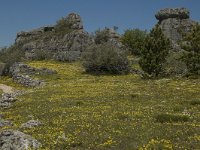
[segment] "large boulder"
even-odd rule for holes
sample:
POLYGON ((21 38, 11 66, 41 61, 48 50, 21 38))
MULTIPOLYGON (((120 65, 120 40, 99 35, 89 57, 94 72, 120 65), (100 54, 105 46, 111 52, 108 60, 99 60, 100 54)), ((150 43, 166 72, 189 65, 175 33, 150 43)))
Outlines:
POLYGON ((166 37, 170 39, 171 40, 173 49, 178 50, 180 50, 181 49, 179 44, 178 43, 183 40, 183 36, 187 33, 190 32, 192 27, 196 22, 190 19, 190 11, 185 8, 175 8, 173 9, 169 8, 165 8, 167 9, 163 9, 156 13, 155 17, 157 18, 159 22, 158 23, 166 37))
POLYGON ((184 19, 188 19, 190 17, 190 13, 188 9, 184 8, 173 8, 175 9, 170 8, 167 8, 163 9, 157 12, 155 16, 157 20, 158 19, 160 21, 170 18, 175 18, 184 19))
POLYGON ((0 149, 3 150, 17 150, 34 149, 39 149, 41 146, 41 144, 36 140, 30 136, 19 131, 7 130, 3 130, 5 131, 1 131, 0 136, 0 149))

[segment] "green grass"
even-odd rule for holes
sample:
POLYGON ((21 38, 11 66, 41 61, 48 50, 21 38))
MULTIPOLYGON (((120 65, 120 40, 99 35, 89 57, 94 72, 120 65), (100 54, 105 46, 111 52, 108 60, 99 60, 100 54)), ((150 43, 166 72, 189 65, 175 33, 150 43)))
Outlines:
POLYGON ((162 123, 169 122, 173 123, 174 122, 188 122, 190 118, 189 117, 189 116, 184 115, 180 115, 166 114, 160 114, 155 117, 158 122, 162 123))
POLYGON ((200 105, 200 100, 193 100, 189 103, 192 105, 200 105))
MULTIPOLYGON (((13 129, 18 129, 21 124, 31 119, 38 119, 45 124, 33 129, 19 129, 32 136, 41 142, 43 146, 41 149, 75 149, 86 150, 90 149, 101 150, 105 149, 116 150, 151 149, 153 146, 153 149, 198 149, 200 146, 200 105, 191 105, 191 101, 195 99, 200 99, 200 79, 173 79, 143 80, 138 76, 133 74, 116 76, 109 75, 97 76, 86 74, 79 62, 75 63, 62 63, 51 61, 37 61, 28 63, 34 67, 46 67, 52 69, 57 70, 58 74, 50 76, 36 76, 47 81, 46 85, 42 88, 32 89, 26 94, 20 97, 21 101, 16 102, 10 109, 2 110, 1 113, 5 115, 5 119, 13 121, 13 129), (158 122, 155 117, 163 114, 184 115, 186 111, 189 115, 190 119, 186 121, 174 121, 163 123, 158 122)), ((20 88, 27 89, 13 84, 9 78, 1 82, 20 88)))

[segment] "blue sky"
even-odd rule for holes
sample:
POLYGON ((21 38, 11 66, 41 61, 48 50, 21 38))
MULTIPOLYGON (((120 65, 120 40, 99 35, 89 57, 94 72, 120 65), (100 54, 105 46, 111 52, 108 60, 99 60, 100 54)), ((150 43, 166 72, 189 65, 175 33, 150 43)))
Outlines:
POLYGON ((197 21, 200 21, 200 0, 0 0, 0 47, 5 46, 11 45, 14 41, 17 32, 24 30, 26 31, 46 25, 53 25, 57 20, 63 16, 65 16, 71 12, 79 13, 82 17, 84 24, 85 30, 89 32, 93 32, 98 28, 118 26, 119 28, 119 32, 122 33, 126 29, 131 28, 150 29, 154 26, 157 21, 154 16, 154 15, 159 9, 169 7, 186 7, 190 10, 191 14, 191 18, 197 21))

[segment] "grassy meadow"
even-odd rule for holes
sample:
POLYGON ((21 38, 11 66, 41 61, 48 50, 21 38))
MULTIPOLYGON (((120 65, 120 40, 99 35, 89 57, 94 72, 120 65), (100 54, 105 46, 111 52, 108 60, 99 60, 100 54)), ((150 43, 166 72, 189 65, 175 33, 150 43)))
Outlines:
POLYGON ((14 123, 12 127, 5 127, 0 129, 1 130, 8 128, 17 129, 32 136, 42 143, 41 150, 60 150, 64 149, 77 150, 102 150, 106 149, 113 150, 156 150, 187 149, 189 150, 200 149, 200 79, 174 78, 168 78, 153 80, 146 80, 137 75, 132 74, 126 75, 106 75, 98 76, 86 74, 80 63, 64 63, 52 61, 35 61, 26 63, 37 68, 44 67, 56 70, 58 74, 45 76, 37 75, 34 77, 44 80, 47 84, 43 87, 34 89, 23 87, 12 82, 11 78, 1 78, 0 83, 12 86, 21 90, 27 90, 27 93, 19 97, 19 101, 13 104, 11 108, 0 110, 0 114, 4 115, 6 120, 10 120, 14 123), (33 119, 41 121, 44 125, 31 129, 24 129, 20 128, 21 124, 33 119))

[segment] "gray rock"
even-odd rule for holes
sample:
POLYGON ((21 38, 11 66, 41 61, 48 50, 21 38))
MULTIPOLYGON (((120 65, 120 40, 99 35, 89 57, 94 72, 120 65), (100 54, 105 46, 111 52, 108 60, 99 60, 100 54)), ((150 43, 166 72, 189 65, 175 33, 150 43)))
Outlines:
POLYGON ((7 130, 5 130, 0 133, 0 149, 3 150, 19 150, 32 149, 30 148, 35 149, 39 149, 37 148, 41 147, 41 144, 36 140, 29 135, 23 133, 19 131, 7 130))
POLYGON ((190 13, 188 9, 184 8, 167 8, 163 9, 157 12, 155 16, 157 20, 158 19, 160 21, 170 18, 186 19, 188 19, 190 17, 190 13))
POLYGON ((1 118, 0 123, 0 127, 8 126, 12 126, 12 122, 11 121, 3 120, 1 118))
POLYGON ((58 73, 54 70, 49 69, 45 68, 35 68, 23 63, 19 62, 20 63, 16 63, 11 66, 9 70, 11 75, 20 74, 32 75, 36 74, 47 75, 55 74, 58 73))
POLYGON ((180 51, 181 49, 180 45, 178 43, 182 41, 183 39, 183 35, 184 35, 191 31, 192 27, 196 22, 190 19, 189 17, 190 11, 185 8, 177 8, 173 9, 168 8, 161 10, 155 15, 156 17, 159 21, 158 23, 166 37, 170 39, 172 44, 173 49, 176 51, 180 51))
POLYGON ((29 120, 29 121, 21 125, 21 128, 31 128, 36 127, 42 125, 42 123, 40 121, 36 120, 29 120))
POLYGON ((81 30, 83 29, 83 25, 82 20, 80 16, 81 15, 79 15, 75 13, 70 13, 67 18, 67 21, 71 23, 72 23, 72 27, 71 25, 72 29, 81 30))
POLYGON ((22 49, 25 50, 25 58, 29 60, 34 60, 39 58, 41 54, 40 51, 43 53, 50 55, 50 59, 52 58, 57 60, 64 61, 72 61, 77 60, 80 58, 81 54, 86 48, 86 47, 92 43, 93 43, 93 40, 88 33, 83 30, 83 23, 81 18, 80 15, 74 13, 70 13, 65 19, 67 22, 71 24, 70 28, 73 30, 71 31, 65 35, 61 36, 57 36, 55 32, 53 27, 45 28, 41 28, 28 32, 21 32, 17 34, 16 43, 16 44, 20 42, 23 43, 22 49), (46 35, 45 32, 51 32, 51 36, 46 35))
POLYGON ((18 100, 16 98, 17 94, 15 93, 10 93, 12 94, 4 93, 3 92, 2 97, 0 100, 0 107, 4 108, 8 107, 13 103, 18 100))
POLYGON ((31 40, 30 39, 39 37, 40 35, 46 32, 54 31, 54 28, 56 27, 52 26, 45 26, 40 28, 27 32, 24 31, 17 33, 17 36, 15 40, 16 43, 23 42, 27 40, 31 40))
POLYGON ((37 87, 43 85, 44 83, 42 81, 31 78, 29 75, 18 74, 14 74, 12 77, 14 82, 21 84, 25 86, 33 87, 37 87))

